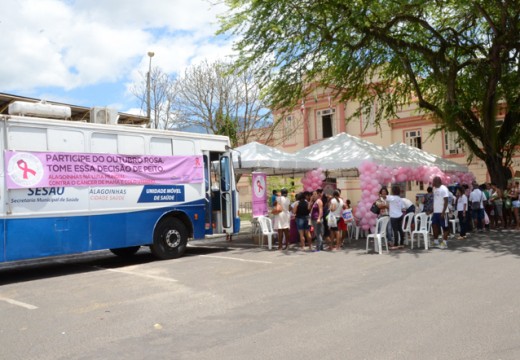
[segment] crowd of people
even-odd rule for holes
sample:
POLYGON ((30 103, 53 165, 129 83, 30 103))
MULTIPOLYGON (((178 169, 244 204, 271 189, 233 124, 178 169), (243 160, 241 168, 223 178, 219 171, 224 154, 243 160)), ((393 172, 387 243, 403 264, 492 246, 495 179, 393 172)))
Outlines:
MULTIPOLYGON (((502 189, 491 183, 485 183, 480 185, 475 182, 472 184, 471 188, 467 185, 462 185, 457 191, 458 193, 457 200, 467 204, 466 209, 461 208, 465 216, 459 216, 459 222, 465 226, 464 232, 475 230, 479 232, 492 229, 509 229, 520 230, 520 219, 519 215, 520 205, 519 197, 520 191, 520 185, 518 181, 509 182, 506 189, 502 189)), ((460 235, 464 237, 465 233, 460 235)))
MULTIPOLYGON (((505 190, 492 183, 479 184, 475 182, 471 184, 463 184, 448 188, 442 182, 440 177, 436 176, 424 196, 417 196, 415 203, 408 199, 401 197, 401 188, 397 185, 392 185, 390 195, 387 187, 383 186, 379 192, 379 198, 374 204, 379 218, 386 216, 390 217, 386 233, 390 249, 404 249, 403 217, 408 213, 418 213, 423 212, 431 216, 431 222, 434 244, 442 248, 447 248, 447 241, 450 234, 450 220, 458 218, 459 230, 457 239, 464 240, 471 231, 482 232, 492 229, 507 229, 520 230, 520 186, 518 181, 510 182, 505 190)), ((317 189, 313 192, 304 191, 296 195, 296 199, 292 203, 287 191, 284 187, 279 194, 275 189, 271 199, 274 229, 278 231, 278 250, 287 249, 290 243, 291 230, 296 230, 300 249, 312 251, 328 250, 332 251, 341 249, 345 238, 348 236, 348 224, 357 221, 349 200, 344 200, 341 196, 341 192, 338 188, 330 195, 325 194, 322 189, 317 189)))
POLYGON ((290 243, 291 222, 297 231, 300 249, 305 250, 306 246, 309 251, 337 250, 342 248, 344 240, 348 234, 348 222, 353 221, 353 214, 350 201, 342 199, 340 190, 336 190, 330 195, 325 194, 321 188, 311 192, 305 191, 296 195, 295 200, 292 204, 288 196, 288 192, 285 188, 280 191, 279 197, 275 189, 272 199, 273 228, 277 230, 279 250, 287 249, 290 243))

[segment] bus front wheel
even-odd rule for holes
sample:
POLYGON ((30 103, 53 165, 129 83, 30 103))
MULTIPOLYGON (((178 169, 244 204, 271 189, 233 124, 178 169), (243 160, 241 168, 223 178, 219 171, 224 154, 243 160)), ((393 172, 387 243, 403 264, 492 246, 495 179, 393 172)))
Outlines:
POLYGON ((186 249, 188 237, 188 232, 184 224, 179 219, 173 218, 166 218, 161 220, 155 229, 154 234, 153 243, 150 247, 152 254, 161 260, 178 258, 183 255, 186 249))

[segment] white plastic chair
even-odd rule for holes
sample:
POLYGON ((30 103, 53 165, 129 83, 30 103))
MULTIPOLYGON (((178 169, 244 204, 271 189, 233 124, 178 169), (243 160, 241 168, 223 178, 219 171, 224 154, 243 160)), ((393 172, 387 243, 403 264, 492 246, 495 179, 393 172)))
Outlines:
POLYGON ((404 216, 402 224, 402 229, 404 233, 404 236, 403 243, 408 246, 409 240, 412 236, 412 232, 411 225, 413 221, 414 213, 410 212, 404 216))
POLYGON ((448 221, 452 224, 452 236, 456 236, 454 235, 457 234, 457 229, 460 229, 460 226, 458 217, 458 213, 456 210, 455 214, 455 218, 448 221))
MULTIPOLYGON (((417 235, 417 246, 420 247, 421 235, 424 242, 424 246, 426 250, 429 248, 429 231, 428 227, 429 227, 428 217, 425 212, 415 215, 414 221, 415 229, 411 234, 411 249, 413 249, 415 235, 417 235)), ((431 220, 430 222, 431 225, 431 220)), ((430 218, 431 219, 431 215, 430 218)))
POLYGON ((352 221, 347 224, 348 233, 349 237, 351 240, 356 239, 354 240, 359 240, 360 234, 362 235, 363 231, 360 225, 358 223, 357 225, 356 219, 353 219, 352 221))
POLYGON ((433 214, 428 214, 430 215, 426 215, 427 227, 427 231, 432 235, 433 235, 432 220, 432 218, 433 214))
POLYGON ((260 225, 261 231, 261 235, 260 246, 263 246, 264 238, 264 236, 266 236, 268 241, 268 249, 271 250, 272 248, 272 241, 273 235, 277 233, 273 230, 272 221, 270 218, 263 216, 259 216, 258 221, 260 225))
POLYGON ((388 223, 390 219, 390 216, 385 216, 378 219, 376 224, 375 233, 367 235, 366 249, 366 253, 368 253, 369 242, 372 238, 374 242, 374 250, 380 254, 382 254, 382 248, 383 240, 384 238, 384 243, 386 247, 386 251, 388 252, 388 245, 386 232, 388 223))

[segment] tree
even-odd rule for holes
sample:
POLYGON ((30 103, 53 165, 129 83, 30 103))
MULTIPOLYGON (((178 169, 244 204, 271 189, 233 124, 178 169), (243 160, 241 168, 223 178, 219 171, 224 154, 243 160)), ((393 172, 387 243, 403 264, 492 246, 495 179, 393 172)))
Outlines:
POLYGON ((375 121, 397 117, 396 110, 403 104, 415 102, 424 114, 431 117, 436 125, 435 132, 443 130, 454 131, 470 150, 469 162, 473 155, 485 161, 492 181, 503 187, 510 176, 511 159, 520 141, 520 0, 381 0, 351 1, 339 0, 317 1, 285 0, 226 0, 231 12, 222 18, 221 33, 228 32, 239 36, 235 46, 239 55, 234 69, 252 71, 260 87, 268 89, 268 100, 273 108, 291 108, 313 89, 304 84, 314 82, 337 89, 338 100, 358 99, 361 103, 360 111, 375 100, 379 105, 375 121), (497 122, 497 112, 502 109, 506 112, 503 121, 497 122))
MULTIPOLYGON (((150 98, 151 118, 150 127, 158 129, 171 129, 180 127, 179 116, 173 107, 175 100, 175 92, 173 91, 174 79, 159 68, 152 68, 150 80, 150 98)), ((142 112, 146 113, 147 107, 147 74, 142 74, 142 80, 131 87, 130 92, 140 100, 142 112)))
POLYGON ((202 63, 189 67, 175 82, 175 108, 180 115, 182 126, 193 126, 204 129, 208 133, 229 135, 234 141, 233 145, 244 144, 250 141, 259 139, 268 142, 272 139, 278 124, 272 122, 271 113, 262 98, 261 91, 251 71, 238 72, 232 70, 230 64, 222 61, 213 62, 203 61, 202 63))
POLYGON ((237 131, 238 123, 231 120, 228 114, 224 114, 220 108, 215 116, 216 128, 215 134, 228 136, 233 147, 238 145, 237 131))

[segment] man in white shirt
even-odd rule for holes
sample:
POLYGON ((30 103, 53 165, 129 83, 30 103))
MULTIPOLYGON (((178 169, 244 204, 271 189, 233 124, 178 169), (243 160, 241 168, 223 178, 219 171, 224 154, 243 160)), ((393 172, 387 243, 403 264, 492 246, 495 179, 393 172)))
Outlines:
POLYGON ((473 189, 470 194, 468 199, 469 205, 472 210, 472 218, 474 223, 476 220, 476 227, 478 232, 483 232, 484 214, 484 208, 483 201, 485 197, 483 192, 479 188, 478 184, 474 181, 472 184, 473 189))
POLYGON ((440 248, 443 249, 447 248, 447 240, 449 233, 448 204, 449 192, 448 188, 444 185, 442 185, 442 181, 440 177, 435 176, 432 183, 433 187, 433 195, 434 199, 433 204, 433 210, 432 221, 433 233, 434 241, 437 241, 437 237, 439 236, 441 226, 443 231, 443 240, 440 245, 440 248))

